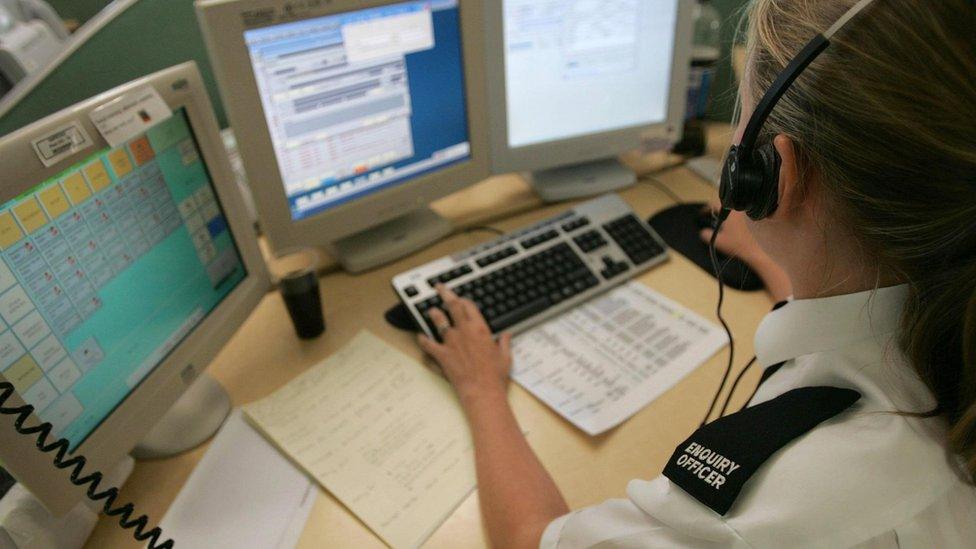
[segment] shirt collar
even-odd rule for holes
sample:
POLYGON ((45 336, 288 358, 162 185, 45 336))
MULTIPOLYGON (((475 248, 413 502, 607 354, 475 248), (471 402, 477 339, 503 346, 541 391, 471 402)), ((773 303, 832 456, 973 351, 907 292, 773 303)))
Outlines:
POLYGON ((766 367, 805 355, 837 349, 862 340, 892 333, 899 329, 902 314, 909 289, 907 284, 857 293, 825 298, 794 300, 768 314, 760 324, 755 337, 755 346, 758 363, 766 367))

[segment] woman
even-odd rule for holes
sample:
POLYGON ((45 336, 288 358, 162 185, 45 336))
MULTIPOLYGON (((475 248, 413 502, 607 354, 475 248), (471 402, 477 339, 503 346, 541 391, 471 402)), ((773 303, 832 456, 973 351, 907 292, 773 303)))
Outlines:
MULTIPOLYGON (((764 137, 780 154, 779 207, 769 218, 754 223, 734 213, 718 236, 719 248, 739 253, 761 271, 774 293, 792 293, 795 299, 766 317, 755 334, 758 361, 768 376, 739 418, 760 410, 808 387, 822 387, 857 395, 854 406, 836 412, 766 457, 725 511, 707 504, 707 494, 694 496, 671 475, 628 484, 627 497, 571 513, 555 485, 526 443, 506 401, 511 337, 494 342, 475 306, 441 289, 453 326, 445 331, 443 345, 422 337, 419 344, 438 361, 459 394, 474 436, 482 512, 492 541, 499 547, 851 547, 972 547, 976 539, 976 260, 976 4, 966 0, 879 0, 833 38, 831 47, 798 79, 764 125, 764 137)), ((750 9, 749 62, 742 90, 743 120, 790 59, 814 36, 833 25, 856 0, 755 0, 750 9)), ((737 417, 704 427, 716 436, 737 417)), ((438 311, 433 322, 446 327, 449 319, 438 311)))

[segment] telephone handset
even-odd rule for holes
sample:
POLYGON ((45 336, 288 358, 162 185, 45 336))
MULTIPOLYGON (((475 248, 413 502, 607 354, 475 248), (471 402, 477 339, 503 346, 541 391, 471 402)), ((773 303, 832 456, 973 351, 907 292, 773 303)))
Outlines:
POLYGON ((145 532, 150 518, 143 514, 135 519, 130 519, 136 509, 132 503, 116 507, 115 503, 118 496, 118 488, 112 487, 99 492, 99 485, 102 481, 103 473, 97 472, 82 476, 87 461, 84 456, 73 456, 66 459, 70 448, 68 440, 62 439, 48 443, 53 427, 51 423, 43 422, 38 425, 30 427, 24 426, 34 411, 34 407, 30 405, 15 407, 6 407, 6 402, 15 393, 15 388, 10 382, 0 382, 0 415, 15 416, 14 426, 18 433, 27 436, 36 436, 36 446, 40 452, 53 455, 53 465, 59 469, 67 469, 71 471, 70 480, 75 486, 86 487, 86 496, 92 501, 101 504, 103 513, 111 517, 118 517, 120 526, 124 529, 132 529, 134 538, 140 542, 148 542, 149 549, 171 549, 175 546, 173 540, 159 541, 163 534, 159 526, 145 532))

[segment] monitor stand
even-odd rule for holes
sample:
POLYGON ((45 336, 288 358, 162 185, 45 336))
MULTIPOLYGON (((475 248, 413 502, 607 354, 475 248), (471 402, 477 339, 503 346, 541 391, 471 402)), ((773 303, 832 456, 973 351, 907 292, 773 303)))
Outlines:
POLYGON ((132 456, 137 459, 160 459, 183 453, 204 443, 214 435, 228 416, 232 408, 231 399, 223 387, 209 375, 203 373, 186 391, 132 452, 132 456))
POLYGON ((549 203, 603 194, 628 187, 636 183, 636 174, 617 159, 607 159, 587 163, 534 172, 526 176, 533 188, 542 200, 549 203))
POLYGON ((327 249, 342 265, 347 272, 358 273, 374 268, 415 252, 449 235, 452 231, 451 223, 430 209, 425 207, 411 212, 382 224, 333 243, 327 249))

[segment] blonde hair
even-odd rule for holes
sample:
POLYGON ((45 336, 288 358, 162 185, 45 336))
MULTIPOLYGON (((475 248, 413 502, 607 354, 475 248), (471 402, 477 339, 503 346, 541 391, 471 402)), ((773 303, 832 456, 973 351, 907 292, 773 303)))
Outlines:
MULTIPOLYGON (((884 271, 908 282, 911 291, 902 322, 901 346, 939 404, 930 415, 942 415, 949 424, 949 446, 962 458, 972 480, 976 473, 976 30, 976 4, 970 0, 878 0, 833 39, 831 47, 803 73, 776 108, 764 128, 763 140, 783 133, 795 141, 802 173, 815 174, 833 211, 877 265, 879 276, 884 271)), ((830 28, 857 0, 755 0, 749 12, 747 81, 754 105, 789 61, 813 36, 830 28)))

